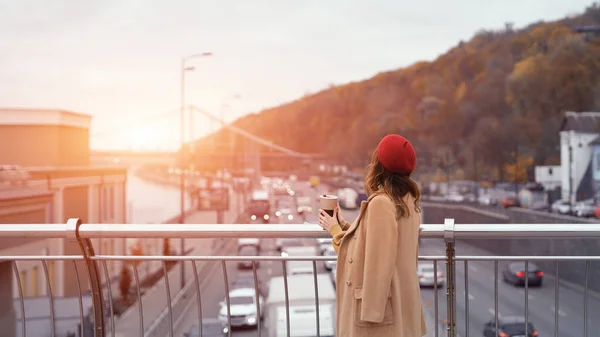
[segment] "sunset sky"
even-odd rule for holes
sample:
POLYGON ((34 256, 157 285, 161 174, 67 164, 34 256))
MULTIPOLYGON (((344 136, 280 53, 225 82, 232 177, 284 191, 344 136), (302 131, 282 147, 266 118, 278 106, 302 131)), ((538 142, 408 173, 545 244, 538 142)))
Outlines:
MULTIPOLYGON (((456 0, 452 1, 306 0, 200 0, 180 1, 116 0, 90 1, 68 0, 0 0, 0 106, 68 109, 93 115, 91 148, 175 149, 179 143, 180 58, 193 53, 212 52, 212 57, 193 60, 189 63, 197 68, 186 75, 186 101, 219 115, 222 104, 228 103, 227 120, 268 107, 274 106, 320 90, 330 85, 365 79, 379 72, 406 66, 420 60, 431 60, 462 40, 468 40, 481 28, 493 29, 502 28, 505 22, 513 22, 517 28, 539 20, 552 20, 581 12, 593 1, 573 0, 456 0)), ((210 131, 208 119, 195 116, 196 135, 210 131)))

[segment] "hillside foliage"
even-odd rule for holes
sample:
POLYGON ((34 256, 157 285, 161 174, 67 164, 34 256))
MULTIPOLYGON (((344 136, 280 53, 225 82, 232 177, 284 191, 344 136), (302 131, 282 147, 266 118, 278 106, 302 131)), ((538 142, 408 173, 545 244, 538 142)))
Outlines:
POLYGON ((418 150, 421 171, 434 170, 461 162, 466 177, 486 176, 490 179, 509 179, 517 170, 525 172, 525 165, 515 165, 516 161, 536 165, 557 164, 559 160, 559 126, 565 111, 600 111, 600 33, 575 33, 572 27, 600 25, 600 5, 591 5, 583 14, 554 22, 540 22, 516 31, 509 23, 505 29, 497 31, 481 30, 469 41, 460 43, 432 62, 420 62, 408 67, 379 74, 368 80, 336 86, 283 105, 246 116, 236 121, 235 125, 280 145, 305 153, 326 153, 337 162, 363 168, 381 137, 389 133, 399 133, 410 139, 418 150))

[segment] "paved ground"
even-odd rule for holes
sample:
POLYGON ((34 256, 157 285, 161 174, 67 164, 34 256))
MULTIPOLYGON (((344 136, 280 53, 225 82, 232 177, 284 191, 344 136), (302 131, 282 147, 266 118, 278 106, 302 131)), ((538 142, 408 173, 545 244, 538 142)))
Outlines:
MULTIPOLYGON (((148 290, 142 297, 143 330, 146 331, 157 319, 165 309, 168 303, 166 293, 165 278, 157 282, 154 287, 148 290)), ((116 320, 115 325, 116 337, 136 336, 139 335, 140 327, 140 314, 137 303, 132 306, 116 320)), ((193 255, 200 256, 213 254, 213 248, 218 249, 222 243, 218 242, 213 245, 213 239, 188 239, 185 240, 185 246, 186 250, 191 250, 188 255, 193 255)), ((181 270, 181 265, 177 264, 168 273, 169 288, 172 301, 180 290, 181 270)), ((186 223, 216 223, 216 212, 197 212, 190 215, 186 218, 186 223)), ((237 198, 231 197, 231 211, 225 213, 225 223, 231 223, 235 221, 238 209, 237 198)), ((192 266, 190 261, 185 264, 185 279, 191 279, 192 275, 192 266)), ((179 239, 171 239, 171 246, 179 250, 179 239)), ((200 271, 205 262, 196 262, 197 269, 200 271)))

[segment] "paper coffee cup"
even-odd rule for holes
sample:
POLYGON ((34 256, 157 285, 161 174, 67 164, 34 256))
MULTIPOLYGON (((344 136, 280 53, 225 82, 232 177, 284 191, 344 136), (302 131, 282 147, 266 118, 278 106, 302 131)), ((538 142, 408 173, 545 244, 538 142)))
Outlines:
POLYGON ((334 210, 337 206, 338 202, 338 197, 334 195, 320 195, 320 208, 324 210, 331 216, 333 216, 334 212, 334 210))

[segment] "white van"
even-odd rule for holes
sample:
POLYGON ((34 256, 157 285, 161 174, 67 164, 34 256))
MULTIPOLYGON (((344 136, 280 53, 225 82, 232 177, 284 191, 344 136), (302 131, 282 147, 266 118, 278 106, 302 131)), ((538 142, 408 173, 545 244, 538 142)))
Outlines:
MULTIPOLYGON (((317 336, 317 317, 315 299, 314 279, 313 275, 295 275, 287 277, 289 302, 290 332, 289 336, 317 336)), ((268 332, 268 337, 287 337, 287 323, 285 289, 284 277, 273 277, 270 282, 266 308, 267 312, 265 322, 268 332)), ((319 312, 320 336, 325 337, 335 337, 335 291, 328 274, 319 274, 317 277, 319 312)))
POLYGON ((343 209, 357 209, 358 207, 358 194, 354 189, 348 188, 343 188, 339 190, 338 191, 338 195, 340 207, 343 209))

